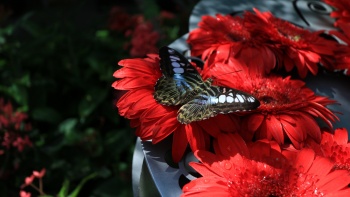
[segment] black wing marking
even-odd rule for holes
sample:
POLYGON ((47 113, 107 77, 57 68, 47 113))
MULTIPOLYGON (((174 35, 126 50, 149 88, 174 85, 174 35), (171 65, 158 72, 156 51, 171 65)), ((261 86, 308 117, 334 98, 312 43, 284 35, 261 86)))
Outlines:
POLYGON ((218 114, 226 114, 236 112, 253 110, 260 106, 260 102, 256 98, 249 94, 235 89, 216 86, 211 86, 210 88, 197 95, 194 99, 185 104, 179 109, 177 118, 179 122, 183 124, 187 124, 194 121, 198 121, 210 118, 215 116, 218 114))

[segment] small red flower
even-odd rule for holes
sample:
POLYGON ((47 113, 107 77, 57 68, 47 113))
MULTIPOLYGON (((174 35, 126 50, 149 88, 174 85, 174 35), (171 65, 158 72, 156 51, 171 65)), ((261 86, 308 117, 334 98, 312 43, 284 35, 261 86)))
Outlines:
POLYGON ((319 118, 328 124, 329 127, 332 127, 331 121, 334 121, 338 119, 326 106, 335 102, 325 97, 320 96, 316 96, 312 90, 306 87, 304 82, 299 80, 293 80, 288 77, 284 78, 272 75, 264 77, 245 66, 240 66, 240 64, 236 64, 234 59, 230 59, 227 64, 217 63, 205 68, 204 72, 207 77, 214 73, 219 85, 236 88, 251 94, 260 101, 260 107, 248 114, 245 114, 242 118, 242 131, 241 135, 247 140, 251 140, 252 138, 274 140, 281 145, 285 143, 286 136, 298 150, 300 149, 308 135, 318 142, 321 140, 321 134, 320 127, 314 118, 319 118))
POLYGON ((12 146, 17 148, 19 152, 22 152, 25 148, 26 147, 30 147, 32 146, 32 142, 30 140, 28 136, 23 137, 23 138, 19 136, 17 136, 16 140, 12 142, 12 146))
POLYGON ((32 175, 30 176, 25 178, 25 185, 30 185, 33 181, 35 177, 36 176, 32 175))
POLYGON ((40 172, 36 171, 33 171, 33 176, 35 176, 37 178, 41 178, 45 175, 46 171, 46 170, 44 167, 40 172))
POLYGON ((235 17, 229 15, 223 16, 219 14, 215 17, 209 16, 203 16, 202 21, 198 24, 199 28, 190 32, 187 42, 191 45, 191 52, 193 56, 201 56, 203 60, 209 58, 212 54, 215 62, 226 62, 230 57, 236 59, 239 63, 244 64, 252 68, 256 68, 262 74, 270 72, 270 70, 274 68, 276 63, 276 58, 274 53, 264 38, 264 32, 255 33, 250 31, 251 29, 246 26, 245 20, 237 16, 235 17))
POLYGON ((20 193, 20 197, 31 197, 31 193, 29 192, 28 192, 21 190, 20 193))
POLYGON ((347 186, 350 182, 350 174, 343 170, 331 171, 333 165, 327 159, 315 156, 315 153, 310 149, 305 149, 298 152, 284 152, 282 153, 271 144, 262 142, 252 143, 258 147, 252 148, 248 148, 242 141, 239 135, 227 134, 218 136, 217 141, 218 146, 214 147, 216 154, 205 151, 199 151, 195 152, 195 156, 199 159, 201 163, 189 163, 193 168, 203 176, 194 180, 184 186, 182 196, 285 196, 345 196, 350 194, 350 190, 347 186), (254 158, 254 155, 264 155, 264 157, 254 158), (218 151, 217 148, 224 149, 224 151, 218 151))
POLYGON ((131 45, 130 54, 133 57, 144 57, 148 54, 151 53, 156 53, 158 50, 156 45, 158 42, 160 38, 160 34, 156 31, 154 30, 153 25, 149 22, 144 22, 136 25, 135 28, 132 33, 131 45))
POLYGON ((188 143, 193 151, 201 149, 208 149, 210 144, 209 134, 214 137, 222 131, 232 132, 239 128, 237 116, 227 115, 220 115, 210 119, 184 125, 179 123, 177 119, 177 112, 180 106, 165 106, 158 103, 153 97, 155 84, 162 74, 159 65, 159 59, 158 55, 149 55, 149 57, 142 59, 129 59, 118 62, 123 67, 114 73, 114 77, 119 78, 111 86, 118 90, 128 90, 119 100, 116 104, 119 110, 119 114, 131 120, 130 123, 132 127, 136 127, 136 135, 143 140, 152 140, 152 143, 156 144, 171 134, 173 134, 172 154, 175 161, 178 162, 181 158, 186 148, 188 143))
POLYGON ((115 6, 111 8, 108 24, 109 29, 112 30, 121 32, 125 32, 128 30, 132 30, 138 24, 143 22, 144 20, 143 16, 141 15, 129 15, 125 10, 125 8, 116 6, 115 6))
POLYGON ((330 15, 332 17, 337 19, 334 25, 337 26, 338 26, 339 23, 350 23, 350 1, 346 0, 322 0, 326 3, 336 8, 330 15))
POLYGON ((334 162, 334 169, 342 169, 346 170, 350 172, 350 144, 348 141, 348 132, 345 128, 340 128, 335 130, 334 134, 324 131, 322 135, 322 138, 321 143, 317 143, 311 139, 308 139, 307 144, 307 146, 313 149, 316 153, 318 155, 328 158, 332 161, 334 162))
POLYGON ((21 186, 21 188, 23 188, 27 186, 31 185, 35 178, 35 176, 33 175, 26 177, 24 182, 21 186))

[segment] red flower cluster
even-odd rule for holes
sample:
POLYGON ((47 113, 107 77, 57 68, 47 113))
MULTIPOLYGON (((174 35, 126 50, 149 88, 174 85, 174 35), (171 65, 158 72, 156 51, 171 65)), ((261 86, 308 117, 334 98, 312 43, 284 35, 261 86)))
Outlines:
POLYGON ((201 56, 203 60, 211 58, 218 62, 227 63, 228 58, 232 58, 236 59, 238 63, 244 64, 262 74, 268 74, 274 67, 284 67, 286 71, 291 71, 295 66, 301 78, 306 77, 308 71, 315 75, 318 73, 318 63, 322 63, 326 68, 333 69, 327 60, 327 56, 335 56, 339 51, 339 43, 326 39, 320 36, 321 32, 311 32, 296 26, 288 22, 275 17, 269 12, 262 13, 255 9, 256 14, 245 12, 244 17, 225 15, 227 16, 217 15, 214 17, 205 15, 199 24, 199 28, 192 31, 189 36, 188 42, 191 46, 193 56, 201 56))
MULTIPOLYGON (((27 116, 26 114, 18 111, 14 111, 11 102, 5 103, 4 99, 0 98, 0 132, 1 146, 7 150, 11 148, 11 147, 16 148, 19 152, 23 151, 25 147, 29 147, 33 145, 26 133, 31 130, 31 126, 29 123, 25 123, 27 116)), ((5 149, 0 149, 0 155, 5 153, 5 149)))
POLYGON ((149 22, 142 22, 144 23, 137 24, 134 29, 131 35, 132 38, 130 43, 131 47, 130 54, 133 57, 143 57, 147 55, 145 54, 151 53, 155 53, 157 52, 157 48, 156 44, 157 44, 160 38, 160 34, 156 31, 154 30, 153 25, 149 22))
POLYGON ((138 14, 134 15, 129 15, 123 8, 119 7, 113 7, 110 12, 109 25, 109 29, 114 31, 123 32, 126 37, 131 37, 131 41, 126 44, 124 48, 130 48, 130 55, 133 57, 143 57, 150 53, 154 53, 158 51, 156 45, 160 38, 160 34, 154 30, 153 26, 150 22, 145 20, 143 16, 138 14))
MULTIPOLYGON (((215 116, 206 120, 196 121, 184 125, 179 123, 176 117, 181 106, 168 106, 158 103, 153 97, 157 81, 168 73, 160 70, 160 57, 154 53, 143 59, 128 59, 118 62, 123 67, 114 73, 114 77, 119 78, 112 85, 115 89, 127 91, 116 104, 121 115, 131 120, 131 126, 136 128, 136 135, 143 139, 157 143, 172 134, 173 138, 172 149, 173 158, 176 162, 180 160, 188 144, 201 163, 194 163, 190 165, 203 176, 194 180, 183 187, 184 196, 211 196, 215 195, 232 196, 344 196, 350 195, 350 190, 347 186, 350 182, 350 151, 346 129, 337 129, 332 135, 332 122, 339 120, 327 106, 337 102, 326 97, 316 95, 302 80, 310 72, 316 76, 320 65, 331 71, 349 68, 349 47, 323 37, 323 32, 311 32, 295 26, 288 22, 277 18, 268 12, 260 12, 255 9, 255 13, 246 12, 242 17, 216 15, 216 17, 204 16, 197 29, 191 31, 188 40, 193 55, 202 57, 204 65, 202 70, 193 65, 199 72, 203 80, 211 78, 214 85, 237 89, 249 93, 260 101, 260 107, 254 110, 215 116), (294 79, 289 74, 296 67, 300 79, 294 79), (282 76, 276 68, 282 67, 288 72, 282 76), (320 128, 319 119, 328 126, 328 130, 320 128), (214 149, 215 154, 209 151, 214 149)), ((171 68, 177 75, 174 84, 186 81, 185 70, 177 62, 178 56, 169 56, 171 68)), ((349 26, 341 24, 342 32, 329 32, 350 45, 349 26)), ((198 101, 199 105, 212 104, 198 101)), ((187 83, 192 83, 190 76, 187 83)))
POLYGON ((108 24, 109 29, 115 31, 122 32, 126 32, 132 30, 134 27, 136 25, 143 22, 144 20, 143 16, 141 15, 131 15, 126 12, 124 8, 116 6, 115 6, 111 8, 108 24))

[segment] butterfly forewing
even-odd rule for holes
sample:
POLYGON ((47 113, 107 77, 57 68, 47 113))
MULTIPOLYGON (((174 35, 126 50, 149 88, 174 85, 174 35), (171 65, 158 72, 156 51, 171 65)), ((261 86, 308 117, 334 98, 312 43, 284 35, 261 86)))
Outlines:
POLYGON ((181 107, 178 112, 178 121, 183 124, 187 124, 194 121, 198 121, 210 118, 219 114, 226 114, 234 112, 245 111, 251 110, 259 107, 260 103, 256 98, 249 94, 238 90, 224 87, 212 86, 211 87, 197 95, 194 99, 190 101, 181 107))
POLYGON ((188 102, 189 101, 200 92, 202 91, 203 87, 210 86, 210 84, 204 82, 201 77, 197 70, 193 67, 185 57, 173 49, 166 47, 162 47, 159 52, 160 60, 160 65, 163 75, 158 81, 155 87, 155 91, 154 96, 155 100, 160 103, 166 105, 180 105, 188 102))
POLYGON ((160 60, 160 67, 165 77, 170 78, 174 76, 175 74, 180 75, 194 75, 198 76, 201 80, 200 76, 198 72, 189 62, 184 56, 175 50, 171 48, 165 46, 161 48, 160 48, 159 52, 160 60))

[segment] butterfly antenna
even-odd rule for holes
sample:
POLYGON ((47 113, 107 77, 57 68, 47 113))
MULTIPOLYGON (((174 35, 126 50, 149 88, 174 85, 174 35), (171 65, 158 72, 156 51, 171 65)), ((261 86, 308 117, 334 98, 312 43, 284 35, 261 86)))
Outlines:
POLYGON ((212 79, 217 79, 218 77, 230 74, 240 72, 243 70, 236 70, 238 71, 228 72, 230 73, 226 73, 219 75, 214 76, 216 75, 212 75, 212 79))

